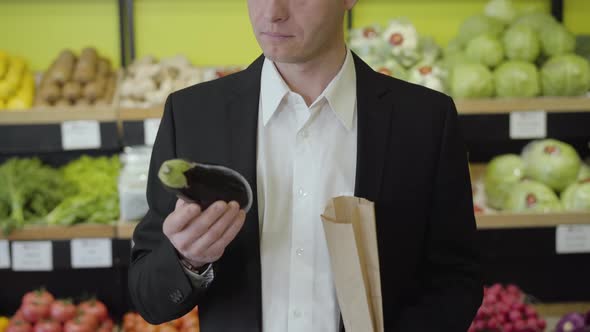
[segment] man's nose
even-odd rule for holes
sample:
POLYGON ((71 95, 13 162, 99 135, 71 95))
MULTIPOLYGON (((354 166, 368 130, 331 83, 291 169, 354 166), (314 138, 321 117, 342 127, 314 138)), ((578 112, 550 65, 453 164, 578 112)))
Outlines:
POLYGON ((277 23, 282 22, 288 19, 289 15, 289 3, 288 5, 289 0, 266 0, 266 5, 265 18, 269 21, 273 23, 277 23))

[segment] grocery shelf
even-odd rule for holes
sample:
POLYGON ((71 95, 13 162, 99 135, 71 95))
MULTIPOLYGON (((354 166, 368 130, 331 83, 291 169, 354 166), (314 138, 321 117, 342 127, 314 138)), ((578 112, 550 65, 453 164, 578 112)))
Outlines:
POLYGON ((118 119, 117 108, 113 106, 97 107, 89 107, 75 106, 77 107, 59 108, 37 107, 27 110, 18 111, 4 110, 0 110, 0 125, 23 125, 46 124, 57 124, 65 121, 94 120, 101 122, 114 122, 118 119))
POLYGON ((148 108, 121 108, 119 111, 119 119, 122 121, 138 121, 153 118, 161 118, 163 113, 164 106, 162 105, 152 107, 148 108))
POLYGON ((122 221, 116 225, 116 237, 120 239, 131 239, 133 235, 135 228, 139 222, 133 221, 122 221))
POLYGON ((583 314, 590 311, 590 302, 574 302, 570 303, 566 302, 562 303, 560 302, 558 303, 543 303, 533 304, 533 306, 537 311, 541 317, 561 317, 567 314, 574 312, 582 313, 583 314))
POLYGON ((590 213, 548 213, 544 214, 514 213, 497 213, 495 214, 476 214, 477 226, 479 230, 496 229, 527 228, 537 228, 556 227, 560 225, 577 225, 590 224, 590 213))
POLYGON ((113 238, 115 235, 115 228, 113 225, 97 224, 79 224, 81 225, 63 226, 33 225, 28 225, 21 229, 15 230, 7 236, 0 235, 0 238, 17 241, 25 240, 67 240, 77 238, 113 238))
POLYGON ((590 97, 586 96, 580 97, 542 97, 532 98, 498 99, 464 100, 457 100, 456 104, 459 114, 499 114, 510 113, 516 111, 544 111, 552 113, 565 113, 590 112, 590 97))

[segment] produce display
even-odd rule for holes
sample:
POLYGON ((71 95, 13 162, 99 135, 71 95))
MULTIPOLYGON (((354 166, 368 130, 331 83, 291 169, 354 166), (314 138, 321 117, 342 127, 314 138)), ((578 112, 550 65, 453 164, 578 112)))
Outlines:
MULTIPOLYGON (((532 142, 524 148, 521 156, 511 154, 498 156, 489 163, 485 173, 483 181, 485 196, 485 205, 491 209, 515 212, 547 212, 570 211, 590 211, 590 176, 589 167, 582 162, 576 150, 568 144, 554 139, 546 139, 532 142)), ((482 204, 477 204, 481 208, 482 204)))
POLYGON ((147 323, 138 313, 126 313, 123 319, 122 328, 122 332, 200 332, 198 309, 196 306, 195 308, 184 316, 176 320, 158 325, 154 325, 147 323))
POLYGON ((109 223, 118 219, 119 209, 118 204, 117 179, 120 166, 117 156, 111 158, 101 157, 94 158, 83 156, 58 169, 44 165, 37 158, 13 158, 0 165, 0 226, 6 234, 16 228, 20 228, 28 224, 42 224, 69 225, 82 222, 109 223))
POLYGON ((586 332, 590 330, 590 311, 584 315, 576 312, 570 313, 562 317, 556 325, 555 332, 586 332))
POLYGON ((185 56, 179 55, 162 59, 158 62, 154 56, 146 56, 133 62, 126 70, 122 81, 119 93, 121 107, 130 108, 136 107, 141 108, 160 105, 164 103, 168 95, 173 92, 192 85, 224 76, 239 69, 237 68, 230 68, 225 70, 221 70, 212 68, 201 68, 193 66, 185 56))
POLYGON ((116 88, 116 76, 109 60, 99 55, 95 48, 84 48, 78 57, 70 50, 63 50, 42 77, 38 93, 35 99, 35 106, 77 106, 100 105, 111 105, 116 88))
POLYGON ((113 320, 109 317, 107 307, 101 301, 94 299, 87 300, 75 305, 71 300, 65 299, 55 299, 53 295, 42 289, 26 293, 23 297, 20 308, 10 320, 6 329, 6 332, 93 332, 110 332, 114 331, 114 325, 113 320))
POLYGON ((484 13, 470 17, 463 22, 455 39, 444 49, 444 59, 438 63, 446 72, 446 88, 450 94, 457 98, 522 97, 551 96, 577 96, 586 94, 590 88, 590 63, 584 58, 573 53, 576 47, 575 36, 549 14, 538 12, 519 12, 515 9, 511 0, 492 0, 485 6, 484 13))
POLYGON ((12 56, 0 50, 0 111, 5 109, 16 110, 28 109, 32 106, 35 88, 35 81, 33 75, 30 71, 26 62, 23 58, 16 56, 12 56))
POLYGON ((467 332, 540 332, 545 331, 546 325, 546 321, 538 315, 537 311, 530 305, 525 302, 526 298, 525 294, 515 285, 508 285, 505 287, 499 283, 492 286, 484 288, 484 298, 483 303, 478 310, 475 318, 467 332))
POLYGON ((444 91, 443 78, 443 69, 436 63, 441 54, 441 50, 431 37, 420 37, 414 25, 406 19, 395 19, 390 22, 388 26, 384 28, 378 25, 374 25, 351 30, 350 48, 361 57, 375 70, 384 74, 425 86, 440 91, 444 91))

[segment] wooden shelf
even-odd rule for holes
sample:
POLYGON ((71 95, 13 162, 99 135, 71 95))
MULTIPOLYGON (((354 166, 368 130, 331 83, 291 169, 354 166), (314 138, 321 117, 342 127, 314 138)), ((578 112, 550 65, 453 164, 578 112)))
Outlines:
POLYGON ((511 213, 499 213, 495 214, 476 214, 477 227, 481 230, 488 229, 503 229, 526 228, 532 228, 555 227, 561 225, 575 225, 590 224, 590 213, 557 213, 537 214, 521 213, 523 214, 511 213))
POLYGON ((510 113, 514 111, 544 111, 556 113, 577 112, 590 112, 590 97, 583 96, 581 97, 546 97, 530 98, 508 99, 492 99, 470 100, 456 100, 456 106, 460 114, 497 114, 510 113))
POLYGON ((116 226, 116 237, 120 239, 131 239, 133 235, 135 228, 139 222, 135 221, 120 221, 116 226))
MULTIPOLYGON (((576 312, 583 314, 587 313, 590 309, 590 302, 574 302, 570 303, 548 303, 532 304, 537 311, 541 317, 561 317, 569 313, 576 312)), ((549 329, 553 326, 548 325, 549 329)))
POLYGON ((119 119, 122 121, 137 121, 152 118, 161 118, 163 113, 164 105, 156 106, 149 108, 124 108, 120 109, 119 114, 119 119))
POLYGON ((115 226, 102 224, 79 224, 81 225, 64 226, 29 225, 22 229, 16 230, 6 237, 1 237, 10 240, 67 240, 75 238, 113 238, 115 235, 115 226))
POLYGON ((0 111, 0 125, 17 125, 40 124, 51 124, 60 123, 65 121, 88 120, 96 120, 102 122, 114 122, 118 120, 117 108, 113 106, 105 107, 83 107, 59 108, 34 108, 30 110, 18 111, 0 111))

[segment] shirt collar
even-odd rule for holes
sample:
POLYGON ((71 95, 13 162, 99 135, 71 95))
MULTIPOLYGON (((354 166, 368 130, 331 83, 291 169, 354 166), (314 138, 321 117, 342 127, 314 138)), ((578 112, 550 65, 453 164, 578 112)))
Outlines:
MULTIPOLYGON (((332 80, 314 103, 325 98, 334 112, 345 127, 350 130, 353 124, 354 112, 356 105, 356 73, 351 51, 347 50, 345 60, 339 72, 332 80)), ((260 93, 262 112, 263 125, 266 126, 278 108, 284 97, 291 91, 271 60, 265 58, 262 70, 261 79, 261 89, 260 93)))

